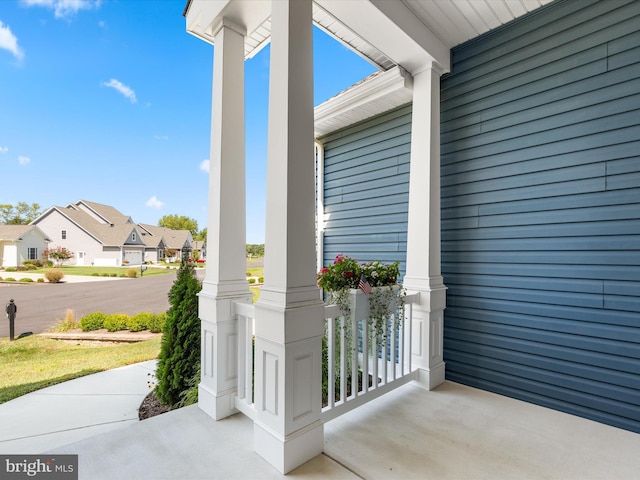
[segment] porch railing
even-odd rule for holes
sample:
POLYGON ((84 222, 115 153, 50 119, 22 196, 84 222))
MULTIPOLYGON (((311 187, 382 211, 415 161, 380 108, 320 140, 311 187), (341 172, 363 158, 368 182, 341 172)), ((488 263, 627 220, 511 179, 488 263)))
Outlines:
MULTIPOLYGON (((325 336, 323 340, 323 398, 322 421, 329 421, 390 391, 416 378, 411 361, 411 336, 412 304, 417 301, 417 294, 406 294, 403 321, 393 314, 387 319, 383 337, 377 334, 368 319, 361 319, 344 316, 337 305, 325 305, 325 336)), ((235 403, 236 408, 251 418, 255 418, 254 395, 254 370, 255 364, 254 345, 255 307, 251 304, 236 302, 234 308, 238 323, 238 391, 235 403)))

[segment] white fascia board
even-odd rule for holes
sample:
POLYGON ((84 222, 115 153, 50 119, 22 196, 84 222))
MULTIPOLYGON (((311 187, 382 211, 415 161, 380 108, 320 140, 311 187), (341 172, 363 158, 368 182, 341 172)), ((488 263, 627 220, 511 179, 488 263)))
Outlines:
POLYGON ((317 106, 314 110, 314 125, 315 137, 319 138, 332 132, 405 104, 412 100, 412 92, 413 80, 410 74, 400 67, 396 66, 388 71, 380 73, 361 83, 344 91, 336 96, 317 106))

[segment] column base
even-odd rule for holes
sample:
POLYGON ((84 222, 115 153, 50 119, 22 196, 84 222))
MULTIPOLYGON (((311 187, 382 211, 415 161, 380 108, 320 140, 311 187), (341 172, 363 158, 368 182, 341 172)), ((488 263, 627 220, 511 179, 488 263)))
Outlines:
POLYGON ((415 382, 419 387, 430 391, 434 389, 445 381, 445 363, 443 362, 428 369, 420 368, 417 371, 417 377, 415 382))
POLYGON ((274 467, 283 474, 287 474, 294 469, 312 459, 323 452, 324 436, 324 430, 322 422, 318 421, 306 428, 292 434, 283 439, 254 421, 254 448, 256 452, 274 467))
POLYGON ((235 397, 237 393, 236 389, 216 394, 205 385, 201 383, 198 386, 198 407, 215 420, 219 420, 238 413, 238 411, 235 407, 235 397))

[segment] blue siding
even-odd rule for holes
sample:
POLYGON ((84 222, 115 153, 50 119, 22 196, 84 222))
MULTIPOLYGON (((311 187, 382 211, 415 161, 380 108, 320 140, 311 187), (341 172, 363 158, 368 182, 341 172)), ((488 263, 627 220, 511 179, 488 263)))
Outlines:
POLYGON ((442 270, 449 290, 445 315, 445 359, 449 379, 639 432, 640 420, 640 1, 604 1, 561 1, 454 50, 452 72, 442 79, 441 175, 442 179, 442 270))
POLYGON ((411 126, 411 106, 405 106, 335 133, 321 139, 324 145, 324 194, 325 218, 323 264, 331 263, 338 254, 348 255, 361 262, 376 261, 390 262, 399 261, 403 272, 406 254, 409 176, 409 161, 411 126))

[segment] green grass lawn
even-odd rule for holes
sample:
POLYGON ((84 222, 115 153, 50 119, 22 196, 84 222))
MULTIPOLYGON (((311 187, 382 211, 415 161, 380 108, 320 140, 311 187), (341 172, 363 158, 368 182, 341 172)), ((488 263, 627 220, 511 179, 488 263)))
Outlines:
MULTIPOLYGON (((105 267, 83 266, 72 266, 64 265, 61 267, 53 267, 56 268, 60 268, 65 275, 93 276, 97 274, 99 276, 116 274, 116 276, 125 275, 128 269, 135 269, 140 277, 140 267, 105 267)), ((165 267, 160 267, 148 266, 147 270, 144 272, 143 276, 147 276, 165 274, 175 272, 175 270, 172 270, 165 267)), ((45 273, 46 269, 38 269, 36 270, 29 270, 28 273, 45 273)), ((19 274, 22 272, 13 272, 14 276, 19 274)))
POLYGON ((0 404, 25 394, 59 383, 86 375, 157 358, 160 350, 160 337, 143 342, 108 346, 91 346, 43 338, 37 335, 34 335, 10 342, 7 338, 0 338, 0 404))

